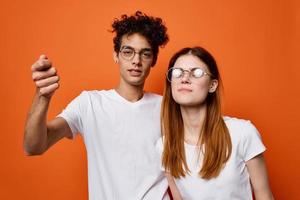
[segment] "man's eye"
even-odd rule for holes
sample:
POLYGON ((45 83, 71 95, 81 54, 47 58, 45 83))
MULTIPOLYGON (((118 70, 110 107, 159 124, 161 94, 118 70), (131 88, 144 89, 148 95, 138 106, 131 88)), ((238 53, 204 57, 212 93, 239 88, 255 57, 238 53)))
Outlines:
POLYGON ((146 52, 142 53, 142 57, 143 56, 148 58, 152 56, 152 53, 150 52, 146 52))
POLYGON ((123 53, 125 55, 131 55, 133 52, 134 51, 128 50, 124 50, 123 53))

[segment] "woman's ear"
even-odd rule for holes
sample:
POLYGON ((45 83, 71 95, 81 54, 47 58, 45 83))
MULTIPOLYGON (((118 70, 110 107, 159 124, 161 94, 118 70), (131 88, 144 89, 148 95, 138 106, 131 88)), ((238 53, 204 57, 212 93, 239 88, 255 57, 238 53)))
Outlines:
POLYGON ((218 86, 218 80, 216 79, 212 79, 214 80, 211 80, 210 88, 209 89, 209 93, 211 93, 215 92, 218 86))
POLYGON ((119 59, 117 54, 114 50, 113 55, 113 59, 115 63, 118 63, 119 59))

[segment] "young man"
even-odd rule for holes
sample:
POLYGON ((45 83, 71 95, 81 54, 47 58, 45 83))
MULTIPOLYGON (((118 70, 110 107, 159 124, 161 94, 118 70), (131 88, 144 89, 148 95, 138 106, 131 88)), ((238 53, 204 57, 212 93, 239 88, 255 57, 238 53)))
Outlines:
POLYGON ((116 19, 112 26, 116 35, 114 39, 114 50, 113 57, 115 62, 119 64, 120 74, 120 81, 116 89, 96 91, 85 91, 72 101, 58 117, 47 123, 46 118, 48 108, 51 98, 58 86, 59 77, 48 58, 44 55, 40 56, 37 62, 32 65, 32 76, 37 88, 36 94, 26 123, 24 139, 24 148, 28 155, 40 155, 62 138, 72 138, 80 131, 87 149, 89 194, 89 199, 126 200, 137 200, 144 199, 155 200, 168 199, 166 179, 160 170, 160 161, 155 150, 155 142, 160 136, 160 125, 159 120, 161 99, 159 95, 143 92, 144 83, 151 69, 156 63, 159 47, 167 43, 168 39, 166 28, 162 23, 161 19, 148 16, 140 12, 136 12, 133 16, 123 15, 121 19, 116 19))

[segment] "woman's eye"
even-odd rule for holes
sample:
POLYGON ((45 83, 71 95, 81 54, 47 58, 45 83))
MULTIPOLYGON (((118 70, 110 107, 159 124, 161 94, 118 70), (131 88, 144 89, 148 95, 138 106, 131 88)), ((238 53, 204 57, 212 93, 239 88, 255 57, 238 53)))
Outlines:
POLYGON ((172 74, 173 77, 178 78, 181 76, 182 72, 180 69, 173 69, 172 74))
POLYGON ((199 69, 195 69, 194 71, 193 69, 193 76, 197 78, 200 78, 203 74, 204 73, 203 70, 199 69))

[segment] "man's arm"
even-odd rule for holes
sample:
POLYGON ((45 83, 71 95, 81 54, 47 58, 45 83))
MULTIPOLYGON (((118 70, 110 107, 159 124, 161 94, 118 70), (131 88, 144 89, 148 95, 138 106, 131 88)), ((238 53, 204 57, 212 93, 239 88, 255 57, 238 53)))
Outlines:
POLYGON ((51 98, 55 91, 59 86, 58 82, 59 78, 56 72, 56 70, 46 56, 41 55, 37 62, 32 65, 32 77, 36 85, 36 91, 30 111, 27 117, 25 128, 24 139, 24 148, 27 155, 39 155, 43 153, 52 145, 61 139, 65 137, 71 138, 72 134, 71 130, 66 121, 62 118, 57 118, 47 123, 47 113, 49 106, 51 98))
POLYGON ((249 173, 252 186, 254 191, 255 199, 258 200, 274 200, 268 181, 267 171, 263 155, 261 154, 246 162, 246 165, 249 173))

